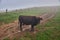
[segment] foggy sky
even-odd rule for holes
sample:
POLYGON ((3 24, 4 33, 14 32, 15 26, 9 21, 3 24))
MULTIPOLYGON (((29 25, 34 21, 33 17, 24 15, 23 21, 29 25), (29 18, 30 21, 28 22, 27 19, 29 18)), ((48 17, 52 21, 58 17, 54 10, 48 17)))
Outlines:
POLYGON ((60 0, 0 0, 0 9, 3 8, 1 9, 6 8, 20 8, 27 7, 40 6, 49 5, 47 6, 52 5, 50 6, 55 5, 60 5, 60 1, 59 3, 60 0))

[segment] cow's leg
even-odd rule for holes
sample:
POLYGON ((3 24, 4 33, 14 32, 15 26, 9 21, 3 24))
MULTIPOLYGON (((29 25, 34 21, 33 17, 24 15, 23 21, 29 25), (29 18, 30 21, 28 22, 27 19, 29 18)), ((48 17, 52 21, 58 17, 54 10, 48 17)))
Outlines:
POLYGON ((31 31, 34 31, 34 25, 31 25, 31 31))
POLYGON ((22 23, 20 23, 20 29, 22 32, 22 23))

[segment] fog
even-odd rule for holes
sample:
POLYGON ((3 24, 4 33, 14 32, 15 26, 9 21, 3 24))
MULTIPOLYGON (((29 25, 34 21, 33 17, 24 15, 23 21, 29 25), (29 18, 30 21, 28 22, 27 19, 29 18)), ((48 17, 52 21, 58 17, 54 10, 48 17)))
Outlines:
POLYGON ((60 0, 0 0, 0 10, 9 9, 9 10, 16 9, 27 8, 31 7, 35 7, 48 6, 59 6, 60 4, 60 0))

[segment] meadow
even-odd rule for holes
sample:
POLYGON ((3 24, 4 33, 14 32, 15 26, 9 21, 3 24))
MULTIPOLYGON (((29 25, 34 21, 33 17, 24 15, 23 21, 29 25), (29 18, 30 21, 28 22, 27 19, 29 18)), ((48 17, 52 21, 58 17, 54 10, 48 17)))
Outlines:
POLYGON ((55 7, 35 7, 31 8, 23 9, 12 11, 13 12, 9 12, 5 13, 7 12, 0 13, 0 25, 12 22, 15 20, 17 20, 20 15, 27 15, 36 16, 40 16, 40 14, 49 13, 53 11, 53 10, 57 11, 53 8, 57 8, 55 7))
MULTIPOLYGON (((43 25, 40 25, 40 24, 35 27, 40 31, 36 32, 38 33, 32 34, 28 32, 24 32, 25 34, 17 39, 17 37, 13 38, 13 40, 60 40, 60 12, 58 12, 60 11, 56 12, 56 16, 55 17, 51 19, 43 25)), ((12 12, 4 13, 0 13, 0 23, 4 22, 2 23, 8 23, 13 22, 13 21, 18 19, 19 15, 32 15, 37 16, 43 13, 46 13, 47 11, 50 12, 50 9, 49 11, 47 10, 48 8, 45 10, 46 9, 42 9, 36 8, 38 9, 32 8, 34 9, 30 9, 26 10, 28 9, 17 11, 19 10, 12 12)), ((4 40, 11 40, 9 38, 5 38, 4 40)), ((0 25, 2 25, 1 23, 0 25)))
POLYGON ((20 15, 29 15, 34 16, 42 14, 40 13, 42 12, 38 9, 33 9, 35 8, 31 9, 28 9, 18 10, 10 12, 5 13, 7 12, 0 13, 0 24, 1 26, 4 22, 4 24, 10 23, 16 20, 17 20, 20 15))

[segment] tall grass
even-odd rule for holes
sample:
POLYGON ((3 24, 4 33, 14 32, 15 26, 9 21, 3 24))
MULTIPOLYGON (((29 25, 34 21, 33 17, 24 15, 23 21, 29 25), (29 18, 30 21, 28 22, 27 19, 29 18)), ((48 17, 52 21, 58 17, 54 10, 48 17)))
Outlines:
POLYGON ((23 37, 19 37, 23 40, 27 40, 25 39, 30 40, 60 40, 60 22, 59 24, 60 20, 59 22, 60 18, 60 12, 58 12, 54 18, 47 22, 45 23, 47 24, 41 25, 37 25, 37 27, 36 28, 40 31, 34 34, 30 34, 29 32, 24 32, 27 34, 23 35, 23 37), (44 27, 43 28, 43 26, 44 26, 44 27))
MULTIPOLYGON (((40 31, 34 34, 28 33, 30 32, 24 32, 26 33, 22 36, 20 36, 18 40, 60 40, 60 12, 57 12, 56 16, 52 19, 49 21, 45 23, 47 24, 41 25, 37 25, 37 27, 36 28, 40 31)), ((25 11, 27 10, 14 12, 9 12, 4 14, 4 13, 0 15, 0 22, 7 22, 7 23, 12 21, 13 19, 13 21, 17 19, 18 19, 19 15, 39 15, 41 11, 38 11, 34 9, 34 10, 27 11, 29 10, 25 11), (37 11, 37 12, 36 13, 36 11, 37 11)), ((16 36, 16 38, 17 38, 17 37, 16 36)), ((14 38, 14 40, 15 40, 15 39, 14 38)))
POLYGON ((55 17, 56 18, 54 18, 49 21, 44 25, 43 24, 44 28, 42 29, 41 29, 42 27, 42 25, 37 27, 39 28, 40 27, 41 30, 43 32, 38 32, 36 35, 36 40, 60 40, 60 20, 59 22, 60 18, 60 12, 58 12, 55 17), (44 31, 44 29, 45 29, 45 30, 44 31))
POLYGON ((41 13, 41 11, 36 9, 29 9, 31 10, 26 9, 25 10, 15 11, 5 13, 4 11, 4 13, 0 13, 0 25, 2 25, 2 23, 9 23, 15 21, 13 20, 17 20, 20 15, 33 15, 34 16, 42 14, 41 13))

